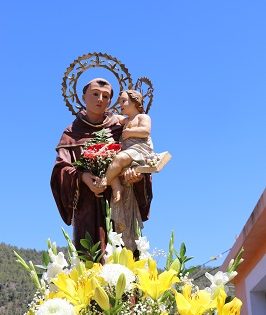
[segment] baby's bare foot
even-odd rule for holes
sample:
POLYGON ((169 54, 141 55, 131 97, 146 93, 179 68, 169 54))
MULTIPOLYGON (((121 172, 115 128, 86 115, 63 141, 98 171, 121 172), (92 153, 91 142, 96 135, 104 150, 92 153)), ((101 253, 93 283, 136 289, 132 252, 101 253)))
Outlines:
POLYGON ((112 190, 113 196, 113 201, 116 203, 120 201, 122 196, 122 189, 115 188, 112 190))

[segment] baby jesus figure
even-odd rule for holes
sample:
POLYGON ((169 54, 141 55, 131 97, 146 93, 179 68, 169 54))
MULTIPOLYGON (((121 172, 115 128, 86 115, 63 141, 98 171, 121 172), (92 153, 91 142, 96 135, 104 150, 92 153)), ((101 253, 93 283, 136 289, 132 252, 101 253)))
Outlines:
MULTIPOLYGON (((120 122, 124 127, 122 133, 122 151, 117 154, 109 166, 105 175, 100 182, 100 186, 110 185, 112 187, 113 197, 113 201, 116 202, 120 201, 123 188, 118 177, 124 169, 130 166, 144 166, 144 170, 140 171, 148 173, 156 163, 158 158, 154 152, 150 135, 151 127, 151 121, 150 116, 144 113, 142 94, 134 90, 126 90, 120 95, 119 102, 122 114, 126 116, 118 115, 120 122), (145 166, 148 166, 147 170, 145 170, 145 166)), ((164 156, 164 165, 170 158, 169 156, 167 161, 165 159, 165 153, 164 156)), ((136 168, 137 173, 139 168, 136 168)))

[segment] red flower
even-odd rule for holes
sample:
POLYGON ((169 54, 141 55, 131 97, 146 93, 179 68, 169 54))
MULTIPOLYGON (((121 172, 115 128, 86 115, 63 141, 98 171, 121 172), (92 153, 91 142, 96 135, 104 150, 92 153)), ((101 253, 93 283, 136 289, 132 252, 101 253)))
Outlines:
POLYGON ((85 150, 83 154, 83 157, 86 159, 91 159, 95 158, 97 154, 91 150, 85 150))
POLYGON ((88 146, 85 146, 85 148, 77 165, 80 167, 82 167, 90 172, 95 175, 101 177, 104 175, 109 165, 116 154, 121 150, 121 146, 120 144, 112 143, 95 143, 97 144, 92 144, 88 146))
POLYGON ((119 144, 113 143, 108 145, 108 150, 112 150, 116 152, 119 152, 121 149, 121 145, 119 144))
POLYGON ((98 143, 100 144, 95 144, 88 146, 86 150, 90 150, 95 151, 95 152, 100 150, 101 149, 105 146, 107 145, 104 143, 98 143))
POLYGON ((100 152, 100 151, 96 153, 96 156, 107 157, 108 157, 108 152, 104 151, 100 152))

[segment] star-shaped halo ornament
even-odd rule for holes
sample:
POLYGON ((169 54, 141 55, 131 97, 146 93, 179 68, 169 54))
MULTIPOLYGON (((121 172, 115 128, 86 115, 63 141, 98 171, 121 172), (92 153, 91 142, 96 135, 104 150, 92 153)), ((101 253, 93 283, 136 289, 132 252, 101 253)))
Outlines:
MULTIPOLYGON (((143 94, 145 114, 149 112, 153 99, 153 93, 154 89, 151 81, 146 77, 140 77, 134 86, 131 75, 125 65, 121 63, 118 59, 110 55, 99 52, 99 53, 93 52, 95 53, 89 53, 79 57, 73 61, 67 69, 64 75, 62 85, 62 95, 69 110, 73 115, 77 115, 82 110, 86 108, 84 103, 81 101, 77 91, 77 84, 81 75, 88 70, 94 68, 103 68, 109 71, 114 75, 118 82, 119 88, 120 89, 119 93, 125 90, 133 89, 137 90, 143 94)), ((117 98, 110 106, 109 110, 113 112, 120 113, 120 109, 118 105, 119 94, 117 98)))

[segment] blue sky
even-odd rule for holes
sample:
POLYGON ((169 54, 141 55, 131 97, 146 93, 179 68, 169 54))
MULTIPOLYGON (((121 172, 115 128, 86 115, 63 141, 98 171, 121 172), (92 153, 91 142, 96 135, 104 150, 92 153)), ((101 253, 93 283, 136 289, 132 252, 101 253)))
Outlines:
MULTIPOLYGON (((21 247, 43 249, 49 236, 60 245, 65 244, 61 231, 62 226, 71 234, 71 227, 66 227, 61 220, 50 191, 49 180, 55 157, 55 148, 63 130, 74 118, 65 106, 61 93, 61 83, 64 72, 71 62, 79 56, 93 51, 104 52, 114 56, 126 64, 135 82, 139 76, 147 76, 153 81, 155 89, 154 101, 150 114, 152 121, 152 135, 156 152, 168 150, 172 155, 172 159, 162 172, 153 176, 154 199, 152 203, 150 220, 145 223, 144 234, 148 236, 151 246, 166 250, 171 231, 175 232, 176 248, 183 240, 187 246, 188 254, 195 257, 193 263, 200 264, 230 248, 252 211, 265 187, 266 179, 265 159, 266 69, 266 38, 265 1, 226 0, 220 1, 137 1, 132 2, 112 1, 48 1, 43 2, 31 1, 7 1, 2 3, 0 12, 1 112, 1 202, 0 241, 21 247)), ((225 255, 214 263, 222 264, 225 255)))

